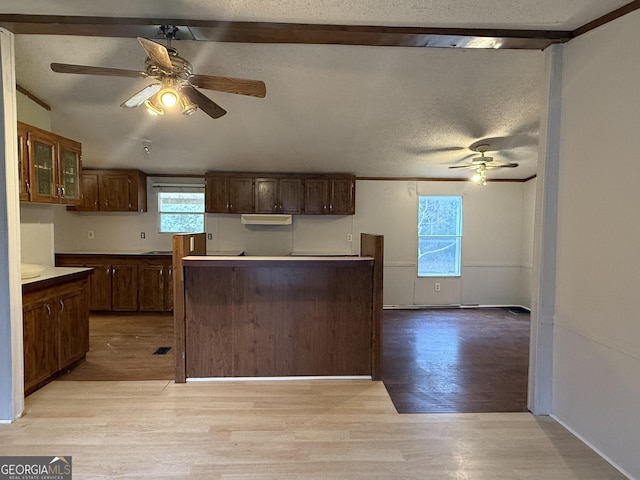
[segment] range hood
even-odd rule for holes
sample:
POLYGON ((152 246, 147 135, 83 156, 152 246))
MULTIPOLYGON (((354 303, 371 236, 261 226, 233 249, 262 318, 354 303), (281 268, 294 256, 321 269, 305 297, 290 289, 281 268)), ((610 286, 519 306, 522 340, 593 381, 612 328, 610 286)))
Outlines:
POLYGON ((241 217, 241 223, 251 225, 288 225, 292 223, 292 215, 274 214, 242 214, 241 217))

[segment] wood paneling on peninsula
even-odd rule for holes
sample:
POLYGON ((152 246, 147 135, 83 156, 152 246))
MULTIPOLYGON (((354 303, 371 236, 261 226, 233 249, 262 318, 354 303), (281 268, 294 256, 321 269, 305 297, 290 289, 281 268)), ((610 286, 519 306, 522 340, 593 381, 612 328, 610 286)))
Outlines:
MULTIPOLYGON (((183 272, 184 280, 176 278, 175 288, 176 308, 174 313, 177 351, 176 382, 184 381, 188 378, 361 375, 379 376, 379 337, 373 333, 379 329, 379 315, 375 314, 382 286, 374 265, 382 259, 370 257, 230 257, 184 256, 185 252, 198 253, 187 247, 192 236, 175 236, 174 241, 174 262, 180 261, 174 268, 183 272)), ((382 236, 371 236, 373 252, 382 252, 382 236)))

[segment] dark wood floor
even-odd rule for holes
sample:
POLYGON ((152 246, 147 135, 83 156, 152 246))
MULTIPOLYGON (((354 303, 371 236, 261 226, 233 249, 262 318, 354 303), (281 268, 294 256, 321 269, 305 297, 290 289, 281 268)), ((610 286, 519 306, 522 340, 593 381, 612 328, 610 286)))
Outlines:
POLYGON ((90 350, 87 354, 86 360, 58 379, 73 381, 112 381, 151 380, 170 380, 174 378, 175 363, 174 356, 174 339, 173 316, 164 314, 137 314, 133 315, 113 314, 98 314, 92 313, 90 317, 90 350), (164 355, 153 355, 159 347, 173 347, 164 355))
POLYGON ((383 317, 383 380, 398 413, 440 413, 451 412, 466 413, 526 411, 528 366, 529 362, 529 313, 521 309, 491 308, 469 309, 385 310, 383 317))

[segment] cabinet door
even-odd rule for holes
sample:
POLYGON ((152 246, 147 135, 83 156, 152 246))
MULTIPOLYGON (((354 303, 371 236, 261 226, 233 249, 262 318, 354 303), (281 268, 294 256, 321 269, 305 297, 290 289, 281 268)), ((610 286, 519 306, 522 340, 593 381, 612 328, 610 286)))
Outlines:
POLYGON ((77 284, 76 288, 72 291, 62 294, 56 298, 54 307, 58 310, 58 369, 62 369, 83 357, 89 349, 89 333, 87 293, 88 283, 86 281, 77 284))
POLYGON ((99 177, 100 206, 100 210, 107 211, 129 211, 130 205, 130 182, 129 175, 125 172, 101 173, 99 177))
POLYGON ((279 207, 278 212, 286 214, 298 214, 302 213, 303 197, 303 183, 301 178, 280 178, 278 187, 279 207))
POLYGON ((165 267, 160 264, 149 264, 147 265, 141 265, 138 269, 138 302, 140 311, 164 311, 165 307, 165 267))
POLYGON ((329 213, 340 215, 350 215, 355 213, 355 203, 354 194, 355 180, 351 178, 347 178, 343 179, 330 179, 330 196, 329 213))
POLYGON ((81 145, 77 142, 67 139, 59 138, 58 143, 58 181, 60 188, 60 202, 67 204, 76 204, 80 203, 81 197, 80 184, 81 162, 81 145))
POLYGON ((253 179, 250 177, 230 177, 228 181, 229 195, 229 213, 253 213, 253 179))
POLYGON ((30 200, 34 202, 51 203, 58 203, 58 186, 56 183, 56 174, 57 156, 56 152, 57 138, 52 134, 42 131, 28 132, 28 151, 30 166, 30 179, 31 193, 30 200))
POLYGON ((275 213, 279 211, 279 207, 277 194, 278 184, 278 180, 271 178, 255 178, 255 187, 254 213, 275 213))
POLYGON ((20 201, 29 201, 29 168, 27 144, 27 127, 19 122, 17 129, 18 135, 17 139, 18 143, 18 167, 20 187, 20 196, 19 194, 20 201))
POLYGON ((114 265, 111 266, 112 275, 111 290, 112 294, 111 305, 114 311, 138 311, 138 296, 137 265, 114 265))
POLYGON ((89 265, 86 266, 94 269, 89 278, 89 306, 90 310, 105 311, 109 311, 113 308, 111 302, 112 296, 112 269, 110 265, 101 264, 99 265, 89 265))
POLYGON ((45 299, 23 305, 23 333, 24 355, 24 387, 26 392, 41 382, 45 380, 58 370, 57 333, 57 320, 55 311, 50 298, 45 299))
POLYGON ((97 174, 91 173, 82 173, 81 180, 81 199, 80 204, 76 205, 72 210, 81 211, 99 211, 99 178, 97 174))
POLYGON ((312 215, 326 214, 328 211, 329 183, 326 179, 305 179, 304 186, 304 213, 312 215))
POLYGON ((212 176, 207 176, 205 190, 206 212, 211 213, 229 213, 229 199, 228 180, 226 177, 212 176))

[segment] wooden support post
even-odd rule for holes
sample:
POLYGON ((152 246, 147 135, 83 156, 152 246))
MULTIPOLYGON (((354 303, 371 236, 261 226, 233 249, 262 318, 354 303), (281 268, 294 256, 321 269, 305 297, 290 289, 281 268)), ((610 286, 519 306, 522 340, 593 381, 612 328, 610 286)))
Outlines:
POLYGON ((372 309, 372 373, 371 371, 372 380, 382 380, 382 325, 383 303, 383 273, 384 251, 384 236, 362 233, 361 238, 360 255, 374 257, 373 280, 372 309))
POLYGON ((204 232, 199 234, 178 234, 173 236, 172 245, 173 283, 174 317, 175 353, 175 383, 186 383, 186 329, 185 306, 184 273, 182 258, 191 255, 206 255, 206 237, 204 232))

